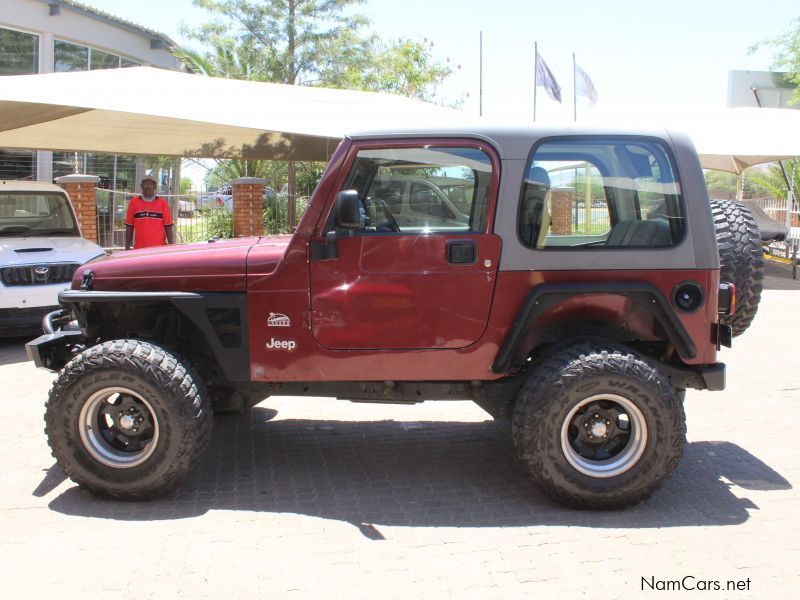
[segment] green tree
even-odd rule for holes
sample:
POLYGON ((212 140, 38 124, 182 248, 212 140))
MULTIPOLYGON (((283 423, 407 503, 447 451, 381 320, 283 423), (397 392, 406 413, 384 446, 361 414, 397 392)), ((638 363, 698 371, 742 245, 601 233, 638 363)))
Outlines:
POLYGON ((182 177, 179 184, 180 194, 185 195, 191 193, 193 186, 193 182, 191 178, 187 177, 182 177))
POLYGON ((434 101, 440 85, 459 67, 450 64, 449 60, 442 62, 433 58, 433 42, 426 40, 420 42, 402 38, 385 45, 377 36, 359 40, 355 35, 344 35, 336 41, 329 54, 331 58, 321 76, 320 83, 328 87, 364 90, 402 95, 426 101, 434 101))
MULTIPOLYGON (((217 188, 233 179, 246 176, 263 178, 268 181, 267 185, 279 192, 288 182, 288 164, 283 161, 259 160, 219 160, 206 176, 206 183, 209 188, 217 188)), ((296 185, 299 195, 310 195, 321 177, 325 163, 303 161, 295 163, 296 167, 296 185)))
POLYGON ((705 170, 704 176, 707 189, 712 192, 717 191, 727 194, 732 198, 735 198, 737 194, 737 178, 734 174, 726 172, 713 170, 705 170))
MULTIPOLYGON (((753 189, 753 195, 767 195, 772 197, 785 199, 789 190, 783 175, 777 163, 772 163, 767 171, 762 170, 753 175, 749 176, 746 181, 753 189)), ((795 193, 800 187, 800 159, 789 159, 784 162, 784 168, 795 193)))
POLYGON ((775 47, 776 53, 772 69, 786 73, 784 77, 786 81, 794 85, 795 90, 791 100, 792 104, 800 104, 800 17, 792 21, 789 29, 777 37, 759 43, 750 48, 751 53, 764 45, 775 47))
POLYGON ((350 7, 363 3, 363 0, 194 0, 194 5, 209 11, 215 19, 197 29, 186 32, 189 36, 217 48, 237 47, 239 56, 245 53, 249 56, 251 68, 263 74, 264 80, 292 85, 309 83, 318 79, 329 59, 326 53, 343 34, 359 30, 368 22, 363 15, 346 13, 350 7))
MULTIPOLYGON (((363 36, 361 32, 368 22, 365 16, 348 11, 364 0, 194 0, 194 5, 208 10, 214 19, 197 29, 184 31, 188 36, 202 43, 207 51, 180 50, 178 55, 196 71, 209 75, 299 85, 317 85, 397 93, 431 100, 442 81, 452 73, 452 67, 432 59, 432 43, 403 40, 385 46, 374 36, 363 36)), ((290 160, 287 165, 290 223, 296 223, 297 165, 290 160)), ((245 163, 246 172, 255 174, 258 170, 245 163)))
MULTIPOLYGON (((317 80, 328 58, 325 53, 345 31, 358 31, 367 21, 362 15, 345 15, 345 10, 363 0, 271 0, 261 1, 239 0, 194 0, 194 5, 213 13, 215 19, 196 30, 187 31, 188 36, 210 44, 217 53, 229 51, 238 59, 245 58, 249 78, 294 85, 317 80)), ((296 166, 292 160, 288 162, 289 219, 292 226, 296 221, 296 166)))
MULTIPOLYGON (((744 198, 753 198, 766 195, 773 195, 765 186, 765 182, 773 183, 773 171, 779 179, 784 191, 786 187, 778 166, 774 163, 766 174, 763 168, 759 166, 745 170, 742 175, 744 188, 743 192, 744 198)), ((736 199, 738 191, 736 175, 727 172, 712 170, 705 170, 704 175, 706 186, 712 198, 724 199, 728 197, 736 199)), ((780 197, 785 197, 787 192, 783 191, 780 197)), ((779 183, 774 180, 775 185, 779 183)))

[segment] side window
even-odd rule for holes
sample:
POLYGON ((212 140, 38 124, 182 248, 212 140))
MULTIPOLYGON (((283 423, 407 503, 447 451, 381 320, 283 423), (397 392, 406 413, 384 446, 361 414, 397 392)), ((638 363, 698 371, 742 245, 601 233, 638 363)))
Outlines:
POLYGON ((677 244, 682 239, 685 225, 683 201, 671 159, 664 148, 657 142, 639 139, 595 139, 548 141, 538 147, 530 159, 520 201, 518 217, 518 235, 524 245, 538 249, 576 248, 665 247, 677 244))
POLYGON ((341 189, 357 191, 363 206, 367 222, 362 234, 387 233, 414 234, 461 232, 482 232, 485 226, 487 207, 492 180, 492 165, 490 157, 481 149, 465 147, 428 147, 369 149, 359 152, 341 189))

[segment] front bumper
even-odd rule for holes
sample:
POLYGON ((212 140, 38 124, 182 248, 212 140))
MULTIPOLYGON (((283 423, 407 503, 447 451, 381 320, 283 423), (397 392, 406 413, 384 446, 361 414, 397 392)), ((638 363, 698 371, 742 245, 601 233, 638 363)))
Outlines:
POLYGON ((54 330, 54 322, 65 321, 69 314, 63 310, 58 310, 50 313, 40 320, 40 328, 44 329, 45 333, 26 344, 26 351, 29 359, 33 361, 35 366, 54 372, 59 372, 74 355, 84 349, 84 335, 76 326, 74 322, 66 325, 64 329, 54 330))

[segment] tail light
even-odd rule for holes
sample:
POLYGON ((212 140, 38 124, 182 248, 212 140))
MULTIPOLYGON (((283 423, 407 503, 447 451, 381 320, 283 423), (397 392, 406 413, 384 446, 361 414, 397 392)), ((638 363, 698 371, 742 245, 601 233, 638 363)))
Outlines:
POLYGON ((719 294, 718 309, 719 315, 728 316, 735 314, 736 302, 735 293, 736 291, 735 284, 728 282, 720 282, 719 289, 719 294))

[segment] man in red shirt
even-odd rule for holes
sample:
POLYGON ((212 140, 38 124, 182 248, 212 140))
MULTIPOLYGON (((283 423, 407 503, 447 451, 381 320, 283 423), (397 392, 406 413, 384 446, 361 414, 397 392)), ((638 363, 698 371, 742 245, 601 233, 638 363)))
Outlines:
POLYGON ((133 197, 129 202, 125 221, 126 229, 125 249, 129 250, 133 244, 134 249, 138 249, 174 243, 173 223, 168 203, 164 198, 156 195, 157 182, 154 178, 147 176, 141 182, 142 195, 133 197))

